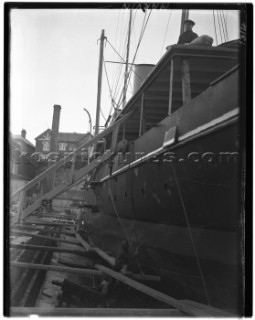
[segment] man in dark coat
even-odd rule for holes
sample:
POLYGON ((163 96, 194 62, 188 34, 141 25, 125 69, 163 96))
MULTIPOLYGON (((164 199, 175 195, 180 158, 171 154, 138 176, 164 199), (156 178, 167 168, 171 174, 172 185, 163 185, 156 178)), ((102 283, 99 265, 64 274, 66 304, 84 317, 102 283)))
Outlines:
POLYGON ((179 36, 179 40, 178 40, 177 44, 184 44, 192 42, 192 41, 198 37, 198 35, 192 31, 192 29, 195 24, 195 22, 191 20, 185 20, 184 25, 184 29, 185 31, 179 36))

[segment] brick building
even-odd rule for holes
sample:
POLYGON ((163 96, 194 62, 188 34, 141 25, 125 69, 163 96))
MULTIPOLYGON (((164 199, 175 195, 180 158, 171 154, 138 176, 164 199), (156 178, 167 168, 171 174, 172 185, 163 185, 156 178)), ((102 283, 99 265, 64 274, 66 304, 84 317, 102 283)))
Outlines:
MULTIPOLYGON (((72 133, 58 132, 57 139, 57 151, 56 149, 53 151, 62 153, 63 152, 71 152, 75 150, 75 149, 85 142, 90 140, 92 137, 91 133, 81 134, 83 133, 72 133)), ((36 142, 35 152, 40 152, 44 154, 47 154, 51 152, 52 130, 48 129, 35 138, 36 142)))

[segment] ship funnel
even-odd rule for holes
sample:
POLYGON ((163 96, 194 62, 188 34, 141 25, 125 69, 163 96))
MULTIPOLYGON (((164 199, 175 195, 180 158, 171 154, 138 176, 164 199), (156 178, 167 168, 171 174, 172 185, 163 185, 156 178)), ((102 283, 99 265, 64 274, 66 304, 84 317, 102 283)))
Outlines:
POLYGON ((138 91, 142 84, 148 76, 155 66, 156 65, 150 64, 137 64, 134 66, 133 79, 133 94, 134 94, 138 91))

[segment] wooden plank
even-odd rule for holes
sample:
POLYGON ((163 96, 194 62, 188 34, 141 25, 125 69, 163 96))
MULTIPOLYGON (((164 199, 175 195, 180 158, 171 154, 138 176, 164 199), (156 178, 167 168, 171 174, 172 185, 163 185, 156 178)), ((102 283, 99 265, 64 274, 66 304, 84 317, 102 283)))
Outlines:
POLYGON ((139 138, 142 135, 144 119, 144 103, 145 105, 144 92, 141 97, 141 108, 140 117, 139 132, 139 138))
POLYGON ((23 220, 23 224, 35 224, 40 225, 51 226, 62 227, 60 226, 69 227, 75 227, 76 225, 77 224, 63 223, 57 223, 48 221, 36 220, 23 220))
POLYGON ((40 250, 57 252, 70 253, 83 256, 86 256, 87 254, 84 250, 68 249, 56 247, 46 246, 31 245, 21 244, 14 244, 12 243, 8 246, 11 248, 23 249, 28 250, 40 250))
POLYGON ((82 238, 77 232, 76 234, 76 238, 86 250, 90 251, 94 251, 95 252, 102 258, 112 266, 114 266, 115 262, 115 258, 112 257, 106 254, 105 252, 98 248, 94 246, 89 245, 89 243, 82 238))
POLYGON ((174 61, 172 57, 171 61, 170 72, 170 76, 169 93, 169 101, 168 99, 169 104, 168 111, 168 115, 171 115, 172 111, 172 105, 173 89, 173 81, 174 65, 174 61))
POLYGON ((13 267, 31 269, 44 270, 51 271, 55 271, 67 273, 72 273, 87 276, 102 276, 103 274, 104 273, 99 270, 81 268, 77 268, 67 267, 52 265, 47 265, 31 263, 17 262, 10 262, 10 267, 13 267))
POLYGON ((72 199, 73 200, 84 201, 86 193, 86 191, 84 190, 77 190, 71 189, 66 192, 62 193, 55 198, 58 199, 68 200, 72 199))
POLYGON ((191 88, 190 77, 189 62, 187 59, 183 59, 182 70, 182 88, 183 100, 183 104, 185 104, 191 101, 191 88))
MULTIPOLYGON (((89 243, 82 238, 79 234, 76 234, 76 236, 77 240, 81 243, 84 248, 89 251, 93 251, 95 252, 102 258, 112 266, 114 266, 116 258, 110 256, 104 252, 104 251, 97 247, 89 245, 89 243)), ((160 281, 161 278, 158 276, 150 275, 146 275, 134 274, 130 272, 127 272, 126 275, 130 277, 138 280, 147 281, 160 281)))
MULTIPOLYGON (((67 267, 52 265, 45 265, 33 263, 15 262, 10 262, 10 267, 25 268, 30 269, 34 269, 52 271, 57 271, 67 273, 72 273, 87 276, 103 276, 105 272, 103 272, 100 270, 81 268, 67 267)), ((153 281, 154 276, 145 276, 137 274, 133 274, 129 273, 129 275, 133 278, 137 280, 146 280, 148 279, 153 281)), ((127 277, 124 278, 132 280, 131 279, 127 277)), ((104 266, 99 266, 102 267, 104 266)))
POLYGON ((35 234, 30 233, 21 231, 17 231, 13 230, 11 234, 23 235, 31 237, 37 238, 59 242, 67 243, 76 245, 80 243, 75 240, 73 241, 61 239, 62 238, 57 238, 46 236, 35 234))
POLYGON ((21 219, 23 219, 34 211, 40 207, 42 199, 46 199, 49 200, 56 197, 56 196, 70 188, 74 185, 79 181, 81 182, 87 174, 101 164, 106 161, 111 157, 114 155, 110 152, 104 154, 100 157, 96 159, 92 162, 83 168, 74 173, 73 183, 72 184, 64 183, 59 185, 52 190, 44 194, 40 199, 36 200, 33 204, 29 205, 26 209, 22 210, 21 215, 21 219))
POLYGON ((21 230, 23 229, 28 230, 41 231, 43 233, 50 233, 61 234, 71 236, 75 235, 75 232, 67 231, 61 231, 53 229, 43 229, 39 227, 35 226, 25 225, 14 225, 11 230, 16 230, 14 229, 21 230))
POLYGON ((202 309, 196 306, 189 303, 183 302, 175 299, 165 294, 158 291, 138 282, 108 268, 101 265, 96 264, 95 267, 99 270, 108 275, 146 294, 177 309, 187 314, 192 316, 205 317, 210 317, 215 316, 222 317, 226 316, 227 317, 234 316, 231 314, 223 310, 218 309, 211 307, 207 309, 206 306, 202 309))
POLYGON ((10 316, 27 316, 31 315, 48 316, 98 316, 98 317, 102 316, 117 317, 115 316, 124 317, 132 317, 136 316, 147 317, 145 316, 152 317, 185 317, 184 313, 181 312, 175 309, 149 309, 114 308, 40 308, 18 307, 10 307, 10 316))
MULTIPOLYGON (((216 316, 218 316, 219 315, 215 313, 215 309, 215 308, 211 306, 207 305, 205 305, 201 303, 195 301, 189 300, 183 300, 181 301, 187 303, 185 304, 192 306, 190 307, 195 307, 201 310, 205 310, 207 312, 211 310, 211 313, 216 316)), ((233 317, 237 317, 238 315, 233 313, 229 311, 224 310, 225 313, 226 311, 229 315, 229 316, 233 317)), ((220 310, 218 309, 216 309, 216 310, 220 310)))
MULTIPOLYGON (((59 214, 50 214, 43 213, 39 214, 35 214, 34 217, 39 217, 41 218, 46 217, 53 218, 62 219, 69 220, 73 220, 73 218, 67 215, 59 214)), ((73 200, 70 196, 69 200, 71 198, 73 200)))
POLYGON ((113 131, 112 136, 111 146, 111 150, 115 150, 116 149, 118 136, 119 130, 120 125, 118 125, 118 127, 117 125, 113 131))

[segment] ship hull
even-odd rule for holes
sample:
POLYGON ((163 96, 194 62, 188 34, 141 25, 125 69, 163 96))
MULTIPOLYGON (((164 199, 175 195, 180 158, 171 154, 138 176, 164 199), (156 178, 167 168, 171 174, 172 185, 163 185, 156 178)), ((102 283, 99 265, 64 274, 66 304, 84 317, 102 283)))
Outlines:
POLYGON ((133 250, 139 247, 138 254, 139 267, 145 272, 154 272, 162 277, 161 289, 177 298, 197 300, 218 307, 237 310, 240 303, 241 273, 241 239, 239 194, 240 194, 238 157, 219 158, 218 155, 224 153, 238 154, 238 140, 239 130, 237 122, 233 122, 220 126, 215 126, 212 132, 200 134, 184 143, 168 148, 165 152, 174 152, 178 161, 163 161, 163 156, 154 158, 155 162, 148 161, 110 178, 98 185, 95 190, 99 212, 86 213, 85 219, 91 239, 97 245, 116 256, 121 242, 125 237, 132 245, 133 250), (212 160, 203 154, 209 153, 214 155, 212 160), (197 157, 189 158, 191 153, 197 157), (196 161, 198 154, 200 160, 196 161))

